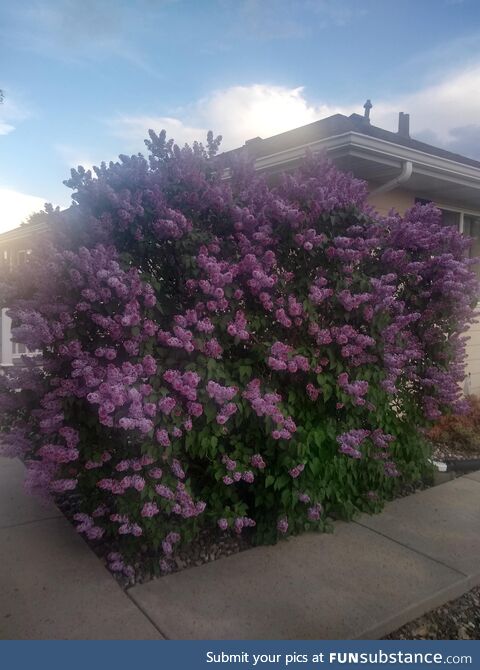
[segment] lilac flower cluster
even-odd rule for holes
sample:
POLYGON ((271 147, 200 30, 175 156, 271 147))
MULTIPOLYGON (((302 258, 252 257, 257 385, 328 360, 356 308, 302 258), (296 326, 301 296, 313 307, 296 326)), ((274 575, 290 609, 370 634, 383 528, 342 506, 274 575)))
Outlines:
POLYGON ((370 434, 370 430, 360 429, 353 429, 342 434, 337 437, 337 441, 340 446, 340 452, 355 459, 360 459, 363 455, 359 448, 365 440, 370 434))
POLYGON ((280 342, 275 342, 270 349, 270 355, 267 360, 267 364, 272 370, 281 371, 287 370, 291 373, 295 373, 300 370, 301 371, 308 372, 310 368, 309 361, 305 356, 297 354, 293 354, 293 348, 280 342))
POLYGON ((372 300, 372 296, 370 293, 352 294, 349 290, 345 289, 338 293, 337 298, 340 303, 347 312, 350 312, 354 310, 359 308, 362 304, 370 302, 372 300))
POLYGON ((170 384, 177 393, 188 401, 195 401, 197 398, 197 387, 200 381, 200 376, 195 372, 187 371, 189 372, 182 373, 177 370, 172 369, 164 371, 163 375, 163 379, 170 384))
POLYGON ((266 468, 266 464, 263 458, 260 454, 255 454, 251 457, 250 462, 252 466, 253 467, 257 468, 260 470, 262 470, 266 468))
POLYGON ((95 525, 94 519, 88 515, 83 513, 78 513, 74 515, 74 520, 78 522, 78 524, 76 527, 77 532, 81 533, 85 533, 87 537, 91 540, 100 539, 104 534, 104 529, 100 527, 95 525))
POLYGON ((222 386, 218 383, 212 380, 207 383, 206 389, 209 396, 214 399, 217 404, 222 405, 226 403, 231 401, 237 393, 238 389, 235 387, 230 387, 222 386))
POLYGON ((292 467, 289 471, 289 475, 294 479, 298 478, 303 471, 305 467, 305 464, 301 463, 296 466, 292 467))
POLYGON ((314 280, 310 286, 308 297, 314 305, 321 305, 326 299, 331 297, 334 293, 333 288, 326 288, 328 284, 328 280, 324 277, 319 277, 314 280))
POLYGON ((173 552, 175 544, 179 542, 181 538, 180 534, 176 532, 169 532, 165 538, 162 542, 162 550, 166 556, 170 556, 173 552))
POLYGON ((347 394, 352 397, 354 405, 360 406, 365 405, 366 402, 364 397, 368 392, 369 387, 368 382, 359 380, 354 382, 349 382, 349 377, 348 373, 341 373, 337 379, 338 386, 347 394))
POLYGON ((234 530, 239 536, 244 528, 252 527, 256 527, 256 521, 246 516, 241 517, 236 517, 233 524, 234 530))
POLYGON ((314 505, 308 508, 308 519, 311 521, 316 521, 320 520, 323 509, 322 505, 319 503, 315 503, 314 505))
POLYGON ((250 470, 237 470, 238 465, 236 461, 230 458, 226 455, 224 455, 221 460, 227 471, 232 474, 227 474, 221 479, 226 486, 232 485, 233 483, 243 481, 249 484, 253 483, 255 479, 254 473, 250 470))
POLYGON ((237 387, 225 387, 212 380, 210 380, 207 385, 206 389, 208 394, 215 402, 221 406, 221 410, 217 413, 216 418, 217 423, 221 425, 225 424, 231 416, 237 412, 237 407, 235 403, 229 402, 237 393, 237 387))
POLYGON ((316 247, 322 246, 326 242, 327 238, 325 234, 318 234, 314 228, 310 228, 302 233, 297 233, 294 237, 295 243, 302 247, 307 251, 312 251, 316 247))
POLYGON ((310 400, 315 401, 317 400, 321 392, 321 390, 317 388, 310 382, 306 385, 306 390, 307 394, 310 399, 310 400))
POLYGON ((285 417, 277 405, 282 399, 280 395, 276 393, 266 393, 262 396, 260 388, 261 384, 260 379, 252 379, 248 384, 242 395, 245 399, 249 401, 257 416, 269 416, 279 428, 274 429, 271 434, 274 439, 278 440, 282 439, 289 440, 297 429, 295 423, 291 417, 285 417))
POLYGON ((234 320, 229 323, 227 329, 228 334, 234 337, 237 337, 241 340, 247 340, 250 338, 250 334, 247 329, 247 320, 243 311, 236 311, 234 320))

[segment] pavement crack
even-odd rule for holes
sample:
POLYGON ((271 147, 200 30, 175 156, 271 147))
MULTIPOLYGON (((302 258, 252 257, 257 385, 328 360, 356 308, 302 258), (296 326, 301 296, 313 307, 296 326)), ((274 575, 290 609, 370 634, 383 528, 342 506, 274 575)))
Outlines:
POLYGON ((125 590, 124 592, 137 609, 143 614, 152 625, 160 634, 165 640, 171 639, 163 632, 152 618, 148 613, 130 594, 129 590, 125 590))
POLYGON ((449 565, 438 559, 402 542, 391 537, 382 532, 372 528, 367 525, 362 523, 359 521, 354 521, 354 523, 384 538, 389 540, 394 543, 405 548, 412 552, 430 560, 444 567, 445 567, 461 576, 470 579, 471 575, 465 573, 449 565))

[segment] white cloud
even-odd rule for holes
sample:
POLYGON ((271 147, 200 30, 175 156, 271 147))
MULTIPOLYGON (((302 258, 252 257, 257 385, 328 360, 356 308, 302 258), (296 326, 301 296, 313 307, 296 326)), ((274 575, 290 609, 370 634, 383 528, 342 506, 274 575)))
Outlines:
POLYGON ((411 113, 414 127, 416 132, 421 132, 425 130, 432 130, 446 141, 453 139, 451 129, 457 126, 480 122, 480 64, 449 74, 444 80, 413 93, 400 96, 391 100, 380 101, 375 107, 375 120, 378 116, 382 121, 389 122, 393 114, 402 106, 404 111, 411 113))
POLYGON ((215 132, 225 134, 225 149, 241 145, 247 140, 255 136, 268 137, 307 124, 334 113, 341 108, 323 104, 317 105, 307 101, 303 87, 291 88, 256 84, 251 86, 237 86, 218 92, 196 104, 196 110, 204 128, 212 127, 215 132))
MULTIPOLYGON (((310 100, 304 87, 290 88, 265 84, 254 84, 249 86, 234 86, 214 92, 189 106, 177 110, 168 116, 142 115, 120 116, 108 122, 111 133, 123 140, 125 151, 142 151, 149 127, 158 132, 162 129, 179 144, 196 140, 204 140, 209 129, 223 136, 222 151, 244 145, 245 141, 257 136, 268 137, 315 121, 335 113, 351 114, 352 112, 363 113, 363 99, 351 105, 339 106, 310 100)), ((373 100, 374 106, 371 113, 372 124, 396 132, 399 111, 410 113, 412 136, 438 146, 480 159, 480 64, 447 74, 443 80, 411 93, 388 98, 373 100)))
POLYGON ((143 144, 143 140, 147 138, 149 129, 153 129, 157 132, 163 129, 167 131, 168 137, 173 137, 178 144, 191 143, 196 140, 200 140, 205 136, 207 131, 203 128, 190 126, 179 119, 166 116, 143 115, 135 116, 125 116, 125 115, 108 122, 108 124, 113 135, 127 141, 130 147, 135 147, 135 150, 141 150, 143 144))
POLYGON ((69 169, 81 166, 86 170, 92 170, 94 165, 99 165, 102 160, 106 160, 104 156, 97 160, 90 151, 87 151, 83 148, 78 148, 74 146, 65 144, 55 144, 54 149, 61 158, 69 169))
POLYGON ((130 147, 134 146, 140 148, 149 128, 157 132, 163 129, 179 144, 205 139, 208 129, 223 135, 222 149, 226 150, 243 145, 245 141, 255 136, 268 137, 312 122, 341 110, 341 108, 323 104, 317 105, 306 100, 303 87, 291 88, 261 84, 255 84, 250 86, 236 86, 216 91, 191 106, 178 110, 178 116, 120 116, 108 122, 111 132, 129 143, 130 147))
POLYGON ((26 109, 14 100, 9 90, 4 91, 5 96, 4 100, 0 104, 0 135, 6 135, 15 130, 15 124, 25 119, 29 115, 26 109))
POLYGON ((475 158, 480 158, 480 65, 475 65, 449 74, 443 80, 412 93, 385 100, 374 101, 371 118, 373 124, 396 132, 399 111, 410 113, 410 132, 413 137, 475 158))
POLYGON ((36 196, 24 193, 0 186, 0 233, 8 231, 18 226, 33 213, 43 209, 46 199, 36 196))
POLYGON ((13 131, 15 128, 14 126, 10 124, 5 122, 0 119, 0 135, 5 135, 13 131))

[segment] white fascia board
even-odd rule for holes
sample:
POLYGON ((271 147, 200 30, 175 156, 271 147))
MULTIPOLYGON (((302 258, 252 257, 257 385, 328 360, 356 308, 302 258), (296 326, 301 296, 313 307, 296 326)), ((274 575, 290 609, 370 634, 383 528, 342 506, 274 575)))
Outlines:
POLYGON ((434 177, 438 179, 442 179, 451 184, 455 184, 457 185, 480 190, 480 175, 476 179, 471 177, 465 176, 457 172, 441 170, 427 166, 422 166, 414 165, 414 173, 430 177, 434 177))
POLYGON ((48 225, 44 223, 32 225, 21 225, 9 231, 0 234, 0 244, 13 241, 24 238, 30 238, 33 234, 45 232, 48 228, 48 225))
POLYGON ((300 145, 272 154, 258 158, 255 163, 255 169, 260 170, 264 170, 283 166, 293 161, 303 158, 307 150, 316 153, 322 151, 329 151, 339 148, 347 148, 351 143, 348 138, 352 133, 345 133, 340 135, 324 138, 313 142, 300 145))
POLYGON ((469 165, 383 140, 355 132, 349 132, 339 135, 321 139, 314 142, 298 146, 257 159, 255 164, 256 170, 267 170, 285 166, 289 163, 302 158, 307 150, 314 152, 324 151, 331 154, 350 155, 374 161, 390 167, 401 167, 402 161, 412 161, 414 173, 418 173, 442 178, 448 181, 466 186, 480 189, 480 169, 469 165))
POLYGON ((383 154, 390 157, 394 157, 401 161, 411 161, 415 173, 424 174, 429 176, 442 177, 452 182, 480 189, 480 169, 472 166, 414 149, 356 133, 351 133, 353 145, 369 150, 373 153, 383 154))

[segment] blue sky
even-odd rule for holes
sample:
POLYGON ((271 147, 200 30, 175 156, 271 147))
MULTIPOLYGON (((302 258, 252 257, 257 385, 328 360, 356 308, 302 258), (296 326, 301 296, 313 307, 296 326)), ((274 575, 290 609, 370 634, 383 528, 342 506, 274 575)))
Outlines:
POLYGON ((232 148, 257 135, 264 137, 310 122, 336 112, 361 112, 366 97, 373 99, 372 123, 394 130, 398 111, 410 112, 412 135, 480 159, 480 3, 476 0, 22 0, 0 2, 0 87, 7 97, 0 107, 0 231, 15 227, 31 210, 38 210, 46 200, 66 207, 71 194, 62 183, 72 166, 97 164, 120 154, 141 151, 148 128, 165 129, 179 142, 202 139, 209 128, 224 136, 223 148, 232 148))

